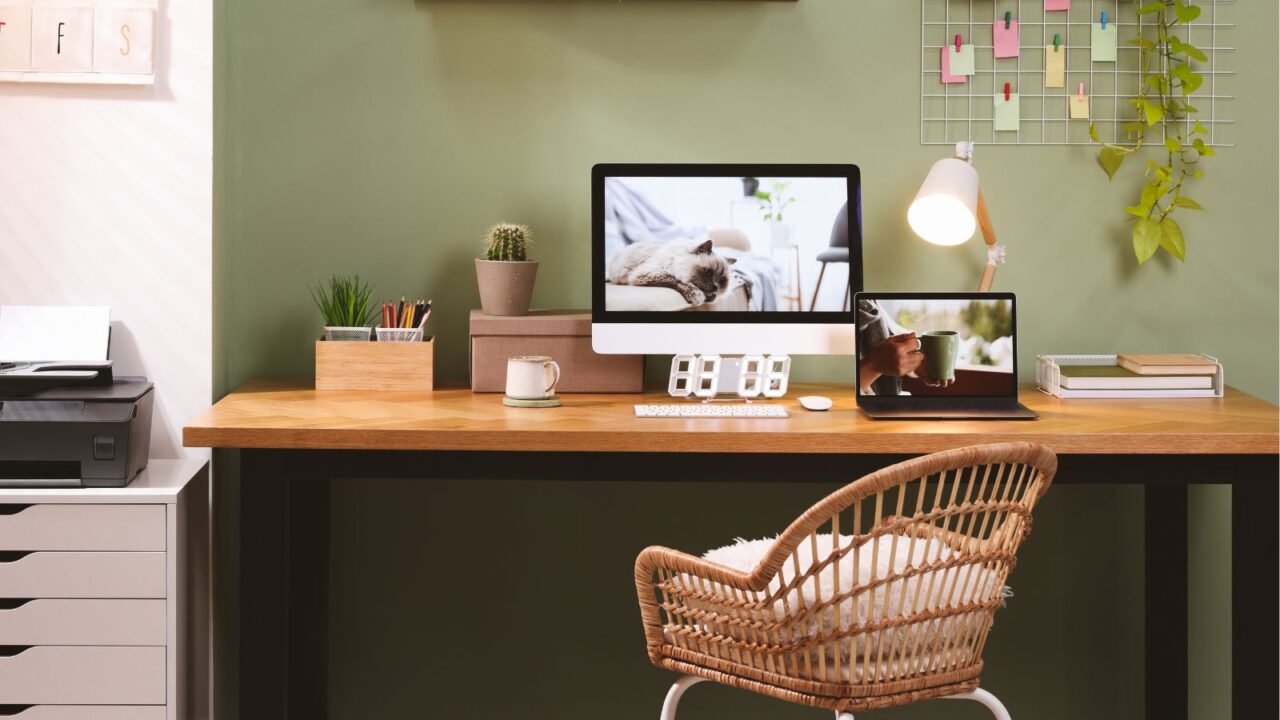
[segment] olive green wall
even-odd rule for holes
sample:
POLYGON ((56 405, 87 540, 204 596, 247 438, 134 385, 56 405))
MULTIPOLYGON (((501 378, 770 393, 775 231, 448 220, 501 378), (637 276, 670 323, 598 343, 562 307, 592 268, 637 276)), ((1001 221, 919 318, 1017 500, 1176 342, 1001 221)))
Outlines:
MULTIPOLYGON (((974 286, 984 257, 978 242, 955 248, 930 247, 910 234, 904 211, 928 168, 948 148, 919 145, 919 3, 914 0, 685 1, 581 1, 231 0, 225 104, 228 124, 224 241, 228 246, 223 311, 227 325, 225 387, 259 374, 309 376, 320 323, 305 286, 333 272, 361 272, 385 295, 427 295, 435 298, 440 372, 445 379, 464 380, 468 308, 478 305, 471 260, 483 230, 497 220, 525 222, 535 230, 542 265, 534 303, 544 306, 589 306, 589 171, 598 161, 684 161, 854 162, 864 174, 866 284, 873 289, 959 290, 974 286)), ((1276 2, 1227 4, 1238 20, 1233 139, 1238 143, 1204 165, 1208 175, 1194 194, 1210 211, 1183 221, 1189 247, 1186 265, 1160 258, 1136 268, 1121 207, 1132 202, 1140 181, 1136 162, 1109 185, 1088 147, 979 147, 976 160, 998 232, 1011 253, 995 287, 1020 294, 1022 370, 1031 369, 1035 353, 1198 350, 1221 356, 1233 384, 1274 401, 1277 395, 1277 101, 1276 2)), ((845 378, 847 361, 802 362, 803 376, 845 378)))
MULTIPOLYGON (((431 295, 441 378, 464 381, 468 309, 478 304, 471 263, 484 227, 503 219, 533 226, 542 264, 535 304, 582 308, 589 304, 589 170, 595 162, 855 162, 863 171, 867 286, 893 290, 957 290, 974 286, 983 258, 977 243, 946 250, 912 237, 904 210, 927 169, 948 148, 919 145, 919 4, 914 0, 685 1, 537 0, 223 0, 218 66, 215 384, 222 393, 254 375, 310 376, 319 321, 304 286, 334 272, 361 272, 385 295, 431 295)), ((725 503, 721 486, 688 478, 674 485, 346 481, 334 485, 333 707, 338 718, 435 716, 653 717, 667 676, 647 667, 628 585, 633 554, 651 541, 699 550, 734 536, 773 533, 830 485, 749 484, 725 503), (511 555, 512 590, 497 592, 471 563, 511 555), (557 605, 562 592, 592 592, 573 619, 557 605), (474 625, 494 644, 466 645, 474 625), (485 690, 485 677, 501 678, 502 693, 485 690)), ((996 288, 1019 293, 1023 373, 1037 353, 1199 350, 1221 356, 1234 386, 1277 400, 1277 4, 1249 2, 1226 6, 1237 22, 1233 148, 1205 164, 1209 175, 1194 194, 1210 212, 1184 221, 1190 256, 1185 266, 1159 258, 1137 269, 1120 209, 1138 188, 1135 167, 1109 185, 1086 147, 979 147, 976 161, 1000 237, 1011 249, 996 288)), ((1132 489, 1062 487, 1046 501, 1013 582, 1018 591, 992 637, 986 683, 1026 717, 1133 717, 1141 709, 1141 493, 1132 489)), ((234 457, 219 457, 219 719, 233 718, 235 623, 234 457)), ((1223 716, 1224 597, 1198 587, 1193 598, 1196 677, 1209 678, 1190 690, 1197 717, 1223 716)), ((816 717, 814 712, 719 689, 691 692, 688 716, 816 717)), ((1225 490, 1197 491, 1193 569, 1220 574, 1225 490)), ((802 359, 799 377, 848 380, 848 359, 802 359)), ((983 717, 979 707, 887 711, 883 717, 983 717)))

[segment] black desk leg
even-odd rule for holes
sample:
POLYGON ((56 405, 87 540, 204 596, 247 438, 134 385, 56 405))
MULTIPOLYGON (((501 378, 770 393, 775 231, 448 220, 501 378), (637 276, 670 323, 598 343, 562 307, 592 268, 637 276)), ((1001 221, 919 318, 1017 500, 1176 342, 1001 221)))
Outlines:
POLYGON ((295 479, 290 480, 291 488, 290 506, 289 643, 288 701, 289 717, 304 720, 325 720, 328 716, 328 657, 330 484, 327 479, 295 479))
POLYGON ((1280 673, 1280 661, 1277 654, 1277 637, 1280 631, 1277 608, 1280 603, 1280 581, 1276 572, 1280 563, 1280 542, 1277 538, 1277 507, 1280 503, 1280 487, 1277 483, 1277 468, 1274 458, 1262 458, 1251 470, 1238 472, 1232 487, 1232 715, 1236 720, 1280 717, 1280 702, 1277 695, 1277 677, 1280 673))
POLYGON ((277 453, 261 450, 243 450, 241 454, 239 592, 240 635, 239 642, 239 720, 278 720, 287 716, 286 682, 288 665, 288 597, 287 592, 289 487, 284 465, 277 453))
POLYGON ((241 452, 239 718, 243 720, 280 720, 286 718, 321 720, 327 718, 329 510, 329 481, 291 478, 284 454, 267 450, 245 450, 241 452))
POLYGON ((1188 680, 1188 513, 1187 486, 1179 484, 1147 484, 1145 488, 1145 715, 1150 720, 1186 720, 1188 716, 1187 684, 1188 680))

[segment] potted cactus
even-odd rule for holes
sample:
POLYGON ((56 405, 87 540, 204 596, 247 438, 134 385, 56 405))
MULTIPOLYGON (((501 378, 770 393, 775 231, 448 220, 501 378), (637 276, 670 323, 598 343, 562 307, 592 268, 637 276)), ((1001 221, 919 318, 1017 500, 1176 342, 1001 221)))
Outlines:
POLYGON ((492 227, 486 234, 484 256, 475 260, 478 285, 483 313, 488 315, 511 316, 527 315, 529 308, 538 266, 537 261, 528 260, 528 248, 531 243, 531 232, 527 226, 505 223, 501 223, 492 227))

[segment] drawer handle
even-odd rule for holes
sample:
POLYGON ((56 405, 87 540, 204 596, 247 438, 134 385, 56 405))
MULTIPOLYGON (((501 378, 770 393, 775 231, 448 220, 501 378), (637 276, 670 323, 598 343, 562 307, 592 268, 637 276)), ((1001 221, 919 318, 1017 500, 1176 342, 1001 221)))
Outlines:
POLYGON ((0 553, 0 563, 9 563, 18 561, 30 554, 33 551, 4 551, 0 553))
POLYGON ((0 611, 16 609, 21 607, 33 601, 29 598, 25 599, 15 599, 7 598, 5 599, 0 599, 0 611))
POLYGON ((21 715, 34 706, 30 705, 16 705, 10 704, 8 705, 0 705, 0 717, 9 717, 21 715))
POLYGON ((21 654, 31 648, 33 646, 7 645, 0 645, 0 657, 13 657, 21 654))
MULTIPOLYGON (((15 515, 32 506, 29 504, 16 504, 8 503, 6 504, 0 504, 0 516, 11 515, 15 515)), ((1 708, 5 706, 0 706, 1 708)))

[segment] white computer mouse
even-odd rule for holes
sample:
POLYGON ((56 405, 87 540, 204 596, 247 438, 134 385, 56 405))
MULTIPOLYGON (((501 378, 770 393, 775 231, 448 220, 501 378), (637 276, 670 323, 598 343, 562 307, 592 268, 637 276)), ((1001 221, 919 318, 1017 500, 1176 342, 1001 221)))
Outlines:
POLYGON ((833 402, 830 398, 822 396, 803 396, 797 399, 803 408, 812 411, 826 411, 832 407, 833 402))

